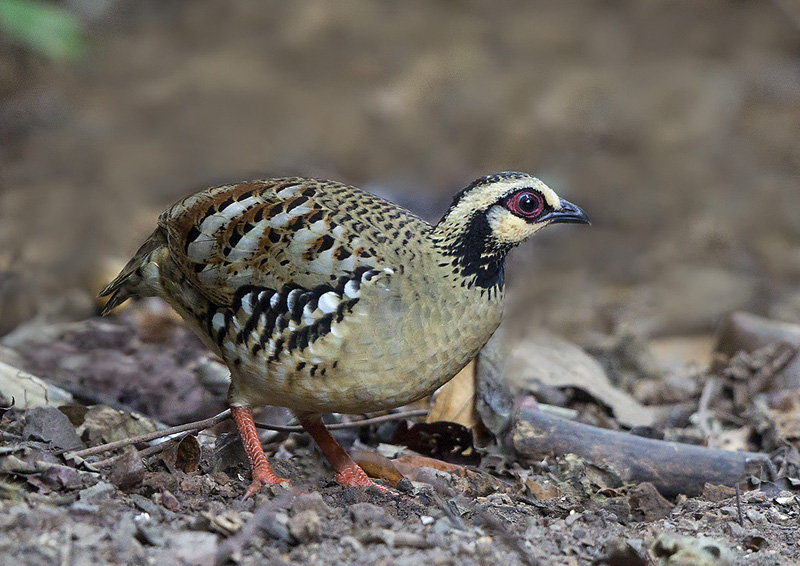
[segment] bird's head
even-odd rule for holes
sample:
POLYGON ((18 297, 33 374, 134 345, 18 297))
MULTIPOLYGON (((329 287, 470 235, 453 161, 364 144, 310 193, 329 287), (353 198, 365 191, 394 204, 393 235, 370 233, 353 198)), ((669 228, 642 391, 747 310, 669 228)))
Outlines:
POLYGON ((548 225, 556 223, 590 223, 587 215, 577 206, 561 198, 539 179, 528 174, 515 172, 502 172, 477 179, 457 194, 447 212, 434 229, 434 238, 447 255, 452 255, 454 264, 465 275, 475 275, 475 283, 483 287, 502 283, 503 262, 508 251, 548 225))

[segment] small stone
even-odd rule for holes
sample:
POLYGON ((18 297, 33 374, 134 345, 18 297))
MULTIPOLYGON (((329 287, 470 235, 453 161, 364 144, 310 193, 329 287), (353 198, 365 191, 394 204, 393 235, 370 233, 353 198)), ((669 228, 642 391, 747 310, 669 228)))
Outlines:
POLYGON ((629 498, 630 505, 637 519, 639 519, 650 522, 668 517, 674 506, 660 494, 653 484, 649 482, 642 482, 631 490, 629 498))
POLYGON ((79 492, 79 500, 83 503, 91 504, 100 502, 108 499, 116 492, 116 488, 112 484, 101 481, 94 485, 79 492))
POLYGON ((745 512, 746 517, 755 525, 759 525, 765 523, 764 517, 758 512, 752 509, 750 509, 745 512))
POLYGON ((214 564, 217 547, 217 537, 210 533, 188 531, 175 533, 170 536, 168 548, 162 553, 161 560, 156 560, 155 563, 175 563, 190 566, 210 566, 214 564))
POLYGON ((450 534, 453 530, 453 525, 451 521, 446 517, 442 517, 435 522, 431 530, 433 533, 442 534, 450 534))
POLYGON ((95 514, 99 511, 99 507, 96 505, 80 502, 75 502, 69 505, 69 511, 75 514, 86 515, 90 515, 95 514))
POLYGON ((150 499, 147 498, 139 494, 131 494, 130 497, 136 508, 145 513, 151 516, 154 520, 158 521, 163 520, 164 513, 161 507, 150 499))
POLYGON ((437 491, 446 489, 453 483, 453 476, 446 472, 427 467, 420 467, 417 471, 415 482, 426 484, 436 487, 437 491))
POLYGON ((43 441, 50 444, 53 448, 67 450, 79 448, 83 445, 74 427, 67 416, 56 408, 47 406, 40 406, 29 410, 26 415, 23 437, 43 441))
POLYGON ((367 503, 355 503, 348 508, 352 519, 356 527, 362 528, 369 527, 390 527, 394 522, 392 518, 388 516, 383 508, 373 504, 367 503))
POLYGON ((475 545, 476 552, 480 555, 490 555, 494 544, 492 537, 488 536, 483 536, 478 538, 475 545))
POLYGON ((288 520, 288 529, 290 534, 300 543, 305 543, 317 540, 322 533, 323 527, 322 522, 317 512, 311 509, 307 509, 298 513, 293 517, 288 520))
POLYGON ((137 450, 133 447, 128 447, 120 459, 115 462, 112 468, 111 479, 112 483, 123 489, 135 486, 142 482, 145 474, 145 471, 142 459, 137 450))
POLYGON ((730 535, 736 538, 740 538, 744 537, 747 531, 741 526, 735 522, 728 522, 727 525, 730 535))
POLYGON ((289 532, 288 525, 289 519, 287 514, 283 512, 279 512, 268 516, 260 526, 264 532, 273 538, 279 540, 286 542, 292 542, 292 537, 289 532))
POLYGON ((492 506, 508 505, 512 505, 512 501, 509 495, 505 493, 492 493, 487 498, 487 503, 492 506))
POLYGON ((364 548, 363 544, 354 537, 350 535, 345 535, 340 539, 339 543, 341 547, 347 547, 351 548, 354 553, 360 553, 364 548))
POLYGON ((291 509, 292 513, 296 514, 308 510, 313 510, 321 517, 329 517, 332 511, 331 507, 325 502, 319 492, 315 492, 307 494, 301 494, 294 498, 291 509))

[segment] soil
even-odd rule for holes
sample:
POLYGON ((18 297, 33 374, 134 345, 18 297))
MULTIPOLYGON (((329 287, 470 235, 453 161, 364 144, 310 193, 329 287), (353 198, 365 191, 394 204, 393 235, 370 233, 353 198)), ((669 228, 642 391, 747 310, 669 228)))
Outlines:
MULTIPOLYGON (((208 417, 225 408, 218 366, 186 328, 157 304, 141 305, 101 322, 94 296, 153 229, 159 211, 198 188, 239 180, 298 174, 329 177, 362 186, 435 221, 455 191, 478 176, 501 170, 532 171, 591 215, 593 227, 552 227, 512 254, 508 267, 509 319, 515 330, 544 327, 583 347, 601 361, 611 386, 671 416, 651 427, 664 437, 770 453, 782 447, 796 455, 798 412, 790 399, 781 410, 784 420, 766 427, 756 394, 743 394, 736 366, 754 374, 768 362, 712 361, 713 332, 728 312, 745 309, 774 321, 800 322, 799 252, 800 14, 786 2, 689 3, 617 1, 574 4, 534 2, 305 2, 119 1, 87 6, 68 1, 86 27, 87 55, 75 63, 51 63, 0 36, 0 360, 69 390, 79 404, 141 414, 140 424, 120 421, 109 429, 174 424, 208 417), (705 430, 694 417, 710 374, 723 383, 705 430)), ((16 405, 0 420, 0 564, 535 564, 800 564, 799 508, 791 456, 777 483, 744 481, 739 498, 728 487, 708 486, 702 496, 664 500, 650 485, 617 482, 567 454, 524 462, 493 443, 466 472, 448 473, 425 467, 404 490, 344 489, 302 434, 264 435, 278 473, 290 477, 295 489, 268 489, 243 502, 249 475, 229 423, 200 434, 198 470, 181 471, 172 453, 128 462, 102 474, 61 457, 55 442, 94 444, 111 440, 71 412, 58 440, 30 432, 61 417, 16 405)), ((569 386, 537 389, 538 401, 572 412, 591 424, 623 429, 605 402, 569 386)), ((346 445, 381 450, 391 443, 391 426, 340 435, 346 445)), ((286 425, 286 412, 268 409, 263 419, 286 425)))

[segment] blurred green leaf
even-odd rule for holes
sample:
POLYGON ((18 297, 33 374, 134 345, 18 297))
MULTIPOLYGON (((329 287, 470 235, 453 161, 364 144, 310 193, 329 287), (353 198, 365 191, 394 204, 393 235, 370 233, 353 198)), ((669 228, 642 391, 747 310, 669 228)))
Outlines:
POLYGON ((54 60, 76 60, 84 53, 85 47, 83 28, 78 18, 62 8, 33 0, 0 0, 0 29, 25 46, 54 60))

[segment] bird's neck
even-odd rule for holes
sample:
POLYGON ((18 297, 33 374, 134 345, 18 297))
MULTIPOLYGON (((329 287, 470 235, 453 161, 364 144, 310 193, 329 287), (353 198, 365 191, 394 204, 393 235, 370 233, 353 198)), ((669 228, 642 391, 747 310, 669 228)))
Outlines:
POLYGON ((476 286, 482 289, 503 291, 505 259, 512 246, 499 241, 494 236, 487 220, 485 214, 476 213, 467 218, 454 218, 452 214, 447 214, 435 227, 432 234, 434 245, 454 271, 465 279, 468 286, 476 286))

